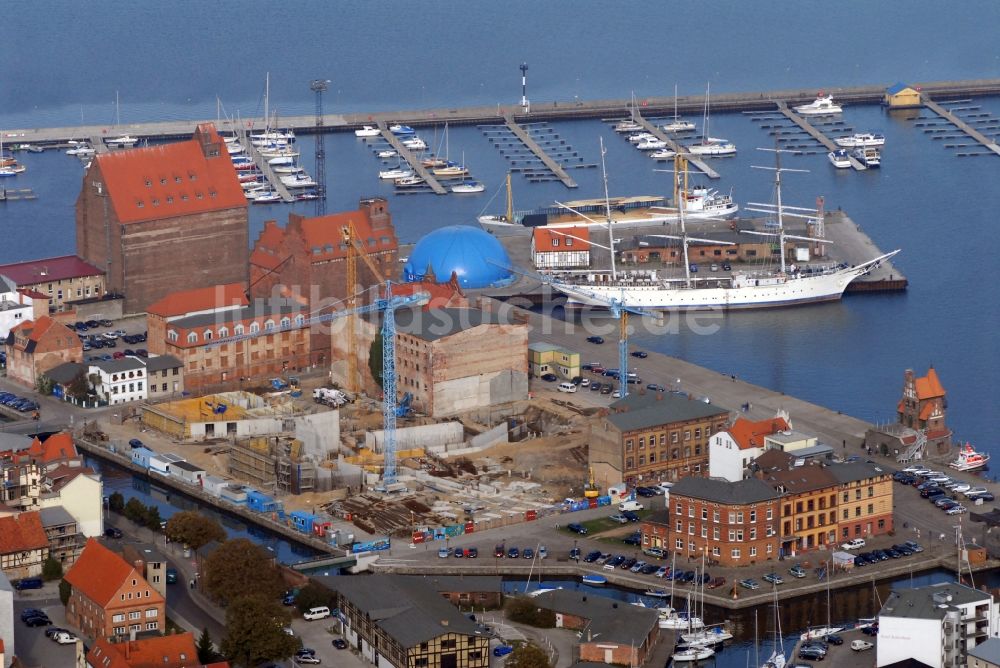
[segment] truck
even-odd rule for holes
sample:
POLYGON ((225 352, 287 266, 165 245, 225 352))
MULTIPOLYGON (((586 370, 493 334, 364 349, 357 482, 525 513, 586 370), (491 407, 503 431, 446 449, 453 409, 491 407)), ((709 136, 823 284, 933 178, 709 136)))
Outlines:
POLYGON ((346 394, 340 390, 328 388, 318 388, 313 391, 313 398, 314 402, 334 407, 340 407, 348 403, 348 398, 346 394))
POLYGON ((865 651, 870 649, 874 646, 873 643, 864 640, 858 639, 852 641, 850 646, 853 651, 865 651))

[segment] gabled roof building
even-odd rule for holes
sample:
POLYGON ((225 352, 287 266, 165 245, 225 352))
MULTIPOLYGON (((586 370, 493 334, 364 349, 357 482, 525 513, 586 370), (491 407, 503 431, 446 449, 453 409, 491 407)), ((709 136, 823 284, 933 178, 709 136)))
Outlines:
POLYGON ((75 332, 64 325, 48 316, 42 316, 36 321, 25 321, 15 326, 10 332, 6 340, 7 364, 7 374, 12 380, 33 388, 40 376, 50 369, 66 362, 81 362, 83 353, 81 341, 75 332))

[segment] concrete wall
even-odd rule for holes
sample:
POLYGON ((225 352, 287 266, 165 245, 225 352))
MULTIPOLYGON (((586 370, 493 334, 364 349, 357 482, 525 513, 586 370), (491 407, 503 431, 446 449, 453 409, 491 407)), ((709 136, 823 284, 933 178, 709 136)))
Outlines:
POLYGON ((504 422, 489 430, 473 437, 470 441, 470 446, 475 447, 488 447, 497 443, 504 443, 508 442, 508 431, 507 424, 504 422))
POLYGON ((213 425, 213 438, 224 438, 233 436, 228 432, 228 424, 236 424, 236 437, 243 437, 281 433, 283 429, 283 420, 279 418, 256 418, 243 420, 224 420, 216 422, 193 422, 188 425, 190 439, 206 439, 207 425, 213 425))
POLYGON ((299 417, 295 419, 295 436, 303 443, 302 456, 311 456, 320 461, 328 459, 330 451, 336 449, 340 441, 339 410, 331 410, 299 417))
MULTIPOLYGON (((124 300, 120 298, 107 299, 84 301, 70 303, 75 311, 75 319, 85 321, 93 319, 104 319, 117 320, 123 318, 123 306, 124 300)), ((95 281, 99 283, 104 281, 99 277, 95 277, 95 281)))
POLYGON ((14 640, 14 616, 13 603, 14 595, 13 588, 9 580, 3 571, 0 571, 0 639, 4 648, 6 657, 13 657, 15 653, 14 640))
MULTIPOLYGON (((401 428, 396 431, 397 449, 425 448, 450 444, 459 444, 464 442, 464 428, 460 422, 445 422, 443 423, 401 428)), ((375 452, 381 451, 385 433, 381 430, 365 432, 365 447, 375 452)))
POLYGON ((526 399, 528 390, 528 378, 526 372, 510 370, 504 370, 496 372, 480 374, 434 383, 434 416, 449 415, 481 407, 518 401, 526 399))

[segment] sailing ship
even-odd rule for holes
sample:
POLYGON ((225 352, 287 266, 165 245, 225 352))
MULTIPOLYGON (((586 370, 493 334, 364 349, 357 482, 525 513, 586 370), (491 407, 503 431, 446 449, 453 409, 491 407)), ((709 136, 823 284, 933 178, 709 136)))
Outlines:
POLYGON ((837 633, 845 629, 842 626, 838 627, 832 625, 831 618, 830 594, 832 570, 832 562, 829 562, 825 571, 826 593, 827 621, 825 626, 813 627, 809 628, 800 636, 800 640, 804 642, 809 640, 820 639, 824 638, 829 635, 837 633))
POLYGON ((680 210, 680 235, 658 235, 679 240, 683 249, 684 279, 661 278, 651 271, 641 282, 630 279, 622 280, 612 268, 611 276, 592 274, 553 282, 552 286, 569 297, 569 306, 605 307, 615 299, 634 307, 655 310, 716 309, 744 309, 789 306, 818 302, 839 300, 850 282, 874 269, 897 254, 898 249, 854 266, 844 264, 805 271, 793 264, 789 267, 783 251, 786 240, 791 239, 815 243, 818 239, 786 234, 783 221, 784 210, 781 199, 781 173, 788 170, 780 168, 780 159, 775 170, 776 208, 776 232, 745 231, 745 233, 776 238, 780 259, 780 271, 734 272, 729 276, 697 281, 692 279, 688 248, 691 243, 732 244, 709 239, 698 239, 687 235, 683 206, 680 210))
POLYGON ((683 119, 678 115, 677 104, 678 95, 677 92, 677 86, 675 83, 674 108, 674 116, 672 121, 666 124, 661 126, 662 130, 671 133, 679 133, 684 132, 693 131, 697 128, 693 122, 683 119))
POLYGON ((990 458, 989 453, 982 453, 978 452, 967 442, 960 450, 959 454, 957 459, 948 465, 956 470, 967 471, 978 469, 986 466, 990 458))
MULTIPOLYGON (((138 138, 130 136, 127 133, 119 136, 104 140, 106 145, 116 147, 125 148, 134 146, 138 142, 138 138)), ((114 128, 118 128, 120 124, 119 99, 118 91, 116 89, 115 119, 114 128)))
POLYGON ((778 599, 777 584, 773 582, 774 606, 774 643, 772 652, 768 659, 761 666, 761 668, 783 668, 786 664, 786 659, 784 653, 779 610, 778 605, 778 599))
POLYGON ((735 144, 725 139, 719 138, 714 138, 709 135, 709 130, 710 86, 707 85, 704 111, 702 140, 698 143, 691 145, 687 149, 692 155, 709 156, 728 156, 735 155, 737 151, 735 144))

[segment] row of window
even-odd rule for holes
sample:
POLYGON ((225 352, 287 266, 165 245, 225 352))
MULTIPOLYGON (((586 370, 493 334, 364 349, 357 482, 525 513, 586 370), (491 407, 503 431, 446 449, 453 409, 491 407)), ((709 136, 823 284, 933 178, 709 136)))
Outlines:
MULTIPOLYGON (((680 450, 677 448, 673 448, 668 455, 666 450, 660 452, 658 456, 656 451, 648 452, 648 463, 653 464, 658 461, 663 462, 670 460, 676 460, 680 458, 680 450)), ((638 466, 644 466, 647 462, 647 455, 643 454, 638 456, 638 466)), ((634 457, 627 457, 625 468, 630 469, 634 468, 634 457)), ((688 447, 683 450, 683 454, 684 459, 692 457, 692 449, 688 447)), ((694 447, 694 456, 698 457, 702 455, 701 446, 694 447)), ((700 464, 697 469, 700 470, 700 464)))
MULTIPOLYGON (((136 624, 128 626, 127 630, 124 626, 113 628, 114 635, 120 636, 124 636, 130 631, 143 631, 142 624, 136 624)), ((148 622, 145 626, 145 630, 158 630, 158 622, 148 622)))
MULTIPOLYGON (((740 559, 742 554, 742 548, 738 547, 731 548, 730 557, 734 560, 740 559)), ((748 550, 750 559, 758 556, 758 550, 756 545, 751 545, 748 550)), ((682 552, 684 548, 684 540, 679 538, 675 542, 675 549, 682 552)), ((698 545, 692 540, 688 545, 689 552, 694 553, 698 551, 698 545)), ((721 551, 719 546, 712 546, 712 554, 717 557, 721 556, 721 551)), ((773 552, 773 544, 767 543, 765 553, 770 556, 773 552)))
MULTIPOLYGON (((158 610, 154 607, 149 609, 145 610, 144 616, 148 619, 158 618, 158 610)), ((128 620, 137 620, 143 617, 143 611, 130 611, 128 614, 128 620)), ((112 620, 115 623, 124 622, 126 617, 125 613, 120 613, 113 615, 112 620)))
MULTIPOLYGON (((728 524, 743 524, 745 518, 749 517, 749 523, 756 523, 758 516, 756 508, 752 508, 747 512, 740 510, 737 511, 733 510, 728 511, 728 524)), ((718 524, 721 520, 721 513, 720 509, 716 508, 712 510, 712 521, 718 524)), ((694 519, 696 511, 695 503, 689 503, 687 516, 694 519)), ((701 519, 708 522, 708 516, 709 508, 703 505, 701 508, 701 519)), ((675 515, 683 516, 683 505, 680 501, 675 504, 675 515)), ((767 521, 773 520, 773 507, 767 507, 765 512, 767 521)))
MULTIPOLYGON (((146 205, 143 199, 137 199, 136 204, 137 208, 142 208, 146 205)), ((174 195, 167 195, 165 199, 166 203, 170 204, 174 203, 174 195)), ((189 201, 189 196, 185 193, 180 193, 180 200, 184 202, 189 201)), ((157 198, 152 198, 151 201, 152 206, 156 207, 160 205, 160 200, 157 198)), ((201 200, 205 197, 201 191, 196 191, 195 194, 196 199, 201 200)), ((209 191, 210 198, 216 198, 217 193, 214 189, 209 191)))
MULTIPOLYGON (((679 443, 681 431, 670 431, 670 442, 673 444, 679 443)), ((689 429, 683 431, 683 441, 690 441, 692 437, 692 431, 689 429)), ((694 428, 693 434, 695 439, 702 439, 702 428, 694 428)), ((644 449, 646 444, 646 437, 640 436, 638 439, 638 445, 639 449, 644 449)), ((625 443, 626 451, 630 451, 633 449, 634 439, 627 439, 625 443)), ((659 445, 662 446, 666 444, 666 434, 662 433, 658 435, 659 445)), ((651 435, 648 440, 649 446, 653 448, 656 444, 657 436, 651 435)), ((708 430, 705 430, 705 436, 708 436, 708 430)))
POLYGON ((117 382, 120 380, 124 381, 127 377, 129 379, 134 378, 142 377, 144 372, 140 369, 135 371, 128 371, 126 376, 124 372, 120 374, 113 374, 111 380, 113 382, 117 382))
MULTIPOLYGON (((745 533, 743 529, 728 529, 728 542, 744 542, 745 533)), ((752 527, 747 531, 746 535, 751 542, 758 539, 758 531, 757 527, 752 527)), ((717 541, 721 540, 721 532, 719 527, 713 527, 712 535, 712 539, 717 541)), ((695 535, 695 523, 689 521, 687 529, 688 535, 695 535)), ((708 529, 707 525, 702 525, 700 532, 701 538, 708 538, 708 529)), ((680 520, 676 520, 676 533, 683 533, 683 522, 680 520)), ((773 527, 767 526, 765 529, 765 535, 769 537, 774 535, 773 527)))
MULTIPOLYGON (((87 286, 83 288, 76 288, 76 298, 91 297, 91 286, 87 286)), ((61 289, 56 289, 56 300, 61 301, 64 297, 64 291, 61 289)), ((101 292, 101 287, 96 285, 93 289, 93 296, 100 296, 101 292)), ((53 291, 52 284, 49 284, 47 292, 51 298, 53 291)), ((65 296, 68 298, 72 297, 71 291, 67 291, 65 296)))
POLYGON ((116 395, 120 393, 122 394, 131 393, 138 391, 141 392, 144 385, 142 381, 135 383, 128 383, 128 389, 126 390, 124 384, 112 386, 112 394, 116 395))
MULTIPOLYGON (((223 339, 230 336, 230 329, 224 325, 215 330, 207 329, 202 333, 202 339, 207 342, 216 338, 223 339)), ((247 334, 247 328, 240 322, 233 327, 232 336, 241 336, 247 334)), ((283 330, 292 328, 292 320, 286 316, 281 319, 278 326, 283 330)), ((268 319, 262 324, 265 332, 273 331, 276 327, 274 319, 268 319)), ((186 339, 188 343, 196 343, 200 340, 197 332, 192 331, 187 334, 186 339)), ((179 333, 174 330, 167 330, 167 340, 174 342, 179 341, 179 333)), ((256 322, 252 322, 249 327, 248 333, 252 335, 261 332, 261 326, 256 322)), ((305 323, 305 318, 302 314, 295 316, 294 323, 295 328, 301 328, 305 323)))

